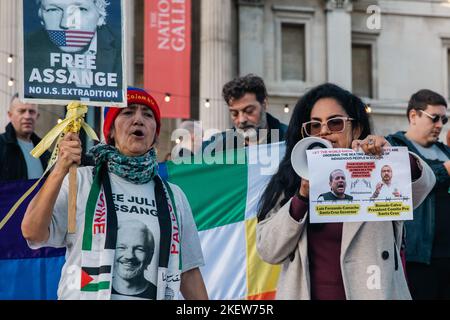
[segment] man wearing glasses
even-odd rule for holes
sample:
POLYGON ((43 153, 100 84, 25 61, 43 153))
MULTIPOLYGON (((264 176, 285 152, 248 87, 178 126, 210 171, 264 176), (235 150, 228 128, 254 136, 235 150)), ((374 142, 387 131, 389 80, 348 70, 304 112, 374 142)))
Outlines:
POLYGON ((436 185, 421 205, 414 210, 414 220, 405 222, 406 234, 406 269, 409 281, 410 289, 413 299, 450 299, 450 213, 449 209, 450 199, 449 189, 450 181, 450 147, 438 141, 440 133, 448 120, 446 116, 447 104, 446 99, 437 93, 424 89, 412 95, 407 108, 407 114, 409 125, 407 132, 398 132, 385 138, 394 146, 407 146, 409 150, 417 154, 430 165, 436 177, 436 185))

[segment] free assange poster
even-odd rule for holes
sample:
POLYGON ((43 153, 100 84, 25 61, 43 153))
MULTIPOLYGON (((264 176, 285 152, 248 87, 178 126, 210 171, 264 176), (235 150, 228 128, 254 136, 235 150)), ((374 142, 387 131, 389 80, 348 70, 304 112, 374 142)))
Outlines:
POLYGON ((81 101, 85 104, 99 106, 126 106, 126 73, 125 66, 123 0, 23 0, 23 18, 22 22, 23 32, 23 98, 26 102, 49 104, 66 104, 71 101, 81 101))

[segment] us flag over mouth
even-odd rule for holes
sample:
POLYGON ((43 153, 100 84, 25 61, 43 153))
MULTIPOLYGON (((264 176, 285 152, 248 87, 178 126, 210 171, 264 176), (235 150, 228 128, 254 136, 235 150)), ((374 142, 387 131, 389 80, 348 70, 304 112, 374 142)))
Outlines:
POLYGON ((89 44, 93 37, 95 32, 82 31, 72 30, 61 30, 63 31, 48 30, 48 35, 49 33, 50 38, 57 46, 62 47, 76 47, 80 48, 84 47, 89 44))

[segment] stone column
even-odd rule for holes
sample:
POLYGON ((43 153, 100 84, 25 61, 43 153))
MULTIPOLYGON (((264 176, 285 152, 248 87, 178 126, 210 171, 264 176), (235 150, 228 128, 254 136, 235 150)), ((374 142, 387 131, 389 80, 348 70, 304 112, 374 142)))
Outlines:
POLYGON ((239 75, 245 75, 251 72, 264 78, 263 58, 264 60, 264 6, 265 0, 239 0, 239 64, 239 75))
MULTIPOLYGON (((231 126, 230 116, 226 104, 222 98, 221 94, 223 85, 236 76, 236 58, 234 52, 236 52, 235 26, 236 20, 233 16, 235 13, 235 5, 233 0, 202 0, 201 5, 201 27, 200 48, 201 53, 200 70, 200 117, 205 131, 211 129, 225 130, 231 126), (209 108, 205 108, 205 99, 210 99, 210 104, 209 108)), ((211 134, 207 133, 205 139, 211 134)))
POLYGON ((328 0, 326 5, 327 53, 328 81, 339 85, 349 90, 352 90, 352 68, 351 33, 351 18, 352 4, 350 0, 328 0))

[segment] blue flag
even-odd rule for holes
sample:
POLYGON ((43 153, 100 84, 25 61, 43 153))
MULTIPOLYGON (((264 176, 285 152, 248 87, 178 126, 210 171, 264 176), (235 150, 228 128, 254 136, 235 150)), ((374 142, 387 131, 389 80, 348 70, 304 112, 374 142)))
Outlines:
MULTIPOLYGON (((37 250, 31 250, 22 235, 21 228, 21 224, 24 214, 29 203, 39 188, 36 189, 21 206, 0 232, 0 300, 50 300, 58 298, 56 294, 62 266, 65 260, 65 249, 45 248, 37 250)), ((0 182, 0 220, 4 217, 17 200, 21 197, 36 180, 30 180, 28 181, 0 182)))

